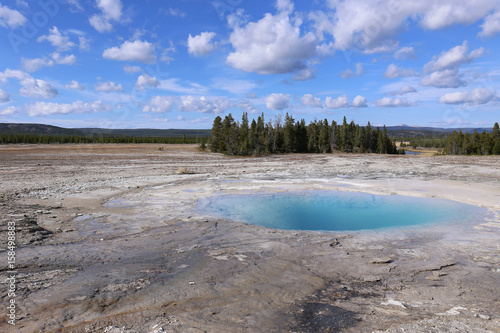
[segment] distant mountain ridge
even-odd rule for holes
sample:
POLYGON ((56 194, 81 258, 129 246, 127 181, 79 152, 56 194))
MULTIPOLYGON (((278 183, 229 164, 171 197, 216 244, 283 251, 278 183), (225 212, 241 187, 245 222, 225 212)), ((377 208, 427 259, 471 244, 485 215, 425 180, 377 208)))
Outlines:
MULTIPOLYGON (((22 123, 0 123, 0 134, 37 135, 68 136, 94 136, 139 137, 209 137, 212 131, 208 129, 113 129, 91 128, 65 128, 51 125, 22 123)), ((451 134, 454 130, 458 131, 458 128, 443 128, 425 127, 401 125, 395 126, 387 126, 388 135, 392 137, 415 137, 438 136, 445 136, 451 134)), ((493 128, 475 128, 480 134, 482 131, 491 132, 493 128)), ((474 128, 461 128, 463 133, 472 133, 474 128)))
POLYGON ((128 137, 183 137, 184 135, 187 137, 209 137, 211 130, 201 129, 112 129, 90 128, 65 128, 51 125, 37 124, 7 123, 0 123, 0 135, 4 134, 31 135, 73 136, 105 136, 128 137))

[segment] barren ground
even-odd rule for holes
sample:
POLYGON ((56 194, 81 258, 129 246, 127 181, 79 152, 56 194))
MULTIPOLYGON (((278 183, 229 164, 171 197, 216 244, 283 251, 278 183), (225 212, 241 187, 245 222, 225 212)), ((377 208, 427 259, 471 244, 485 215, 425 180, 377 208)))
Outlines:
POLYGON ((157 145, 30 145, 26 146, 0 146, 0 287, 1 295, 0 332, 404 332, 500 332, 500 157, 344 155, 277 155, 264 157, 232 158, 217 154, 199 152, 195 146, 157 145), (194 210, 198 199, 221 193, 298 190, 323 189, 446 198, 484 207, 489 210, 488 216, 469 225, 421 227, 394 231, 336 233, 274 230, 201 215, 194 210), (8 297, 7 222, 16 223, 16 326, 7 324, 7 307, 12 297, 8 297))

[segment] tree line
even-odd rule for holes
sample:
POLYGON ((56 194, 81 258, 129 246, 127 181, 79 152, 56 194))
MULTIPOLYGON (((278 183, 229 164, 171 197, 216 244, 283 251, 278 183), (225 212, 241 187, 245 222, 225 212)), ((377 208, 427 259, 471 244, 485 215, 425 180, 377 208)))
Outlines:
POLYGON ((463 134, 461 130, 455 131, 447 138, 446 143, 443 149, 443 154, 460 155, 500 155, 500 131, 498 122, 496 122, 491 133, 484 131, 480 134, 475 129, 471 134, 467 133, 463 134))
POLYGON ((57 135, 44 135, 22 134, 2 134, 0 137, 0 144, 113 144, 135 144, 140 143, 163 144, 194 144, 199 143, 207 138, 185 137, 136 137, 114 136, 100 136, 96 135, 90 136, 79 136, 57 135))
POLYGON ((263 113, 255 120, 249 121, 247 113, 243 113, 241 122, 235 121, 230 113, 223 120, 219 115, 215 119, 213 125, 209 144, 211 151, 232 155, 243 155, 283 153, 330 153, 334 151, 368 153, 393 154, 404 153, 404 150, 398 151, 396 146, 388 136, 385 125, 381 131, 379 127, 373 128, 369 122, 366 127, 360 126, 352 121, 348 124, 345 116, 342 124, 337 124, 334 120, 330 123, 327 119, 311 121, 307 126, 304 119, 297 121, 287 113, 283 121, 280 114, 273 120, 266 122, 263 113))

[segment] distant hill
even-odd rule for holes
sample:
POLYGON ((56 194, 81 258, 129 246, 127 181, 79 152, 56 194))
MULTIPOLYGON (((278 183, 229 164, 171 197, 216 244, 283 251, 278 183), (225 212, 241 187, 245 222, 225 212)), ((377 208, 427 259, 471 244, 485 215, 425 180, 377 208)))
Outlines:
POLYGON ((65 136, 85 136, 85 134, 77 129, 69 129, 50 125, 38 124, 9 123, 0 123, 0 134, 7 134, 30 135, 42 135, 65 136))
MULTIPOLYGON (((402 125, 398 126, 390 126, 386 127, 389 137, 427 137, 431 136, 436 137, 440 137, 450 135, 454 130, 458 131, 460 130, 464 133, 472 133, 474 130, 474 128, 444 128, 424 127, 402 125)), ((493 128, 475 128, 480 134, 484 131, 491 132, 493 128)))
POLYGON ((211 130, 201 129, 117 129, 83 128, 69 129, 50 125, 36 124, 4 123, 0 123, 0 135, 4 134, 35 135, 69 136, 101 136, 124 137, 183 137, 184 135, 187 137, 206 137, 210 136, 211 130))

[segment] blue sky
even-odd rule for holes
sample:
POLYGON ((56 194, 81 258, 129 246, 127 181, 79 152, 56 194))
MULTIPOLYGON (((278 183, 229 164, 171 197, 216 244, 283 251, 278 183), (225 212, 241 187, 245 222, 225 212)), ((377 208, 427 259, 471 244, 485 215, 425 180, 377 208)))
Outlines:
POLYGON ((500 117, 500 0, 419 0, 318 0, 314 1, 202 0, 137 1, 121 0, 47 0, 33 1, 12 0, 0 2, 0 122, 42 123, 66 127, 141 128, 210 128, 214 118, 232 113, 237 120, 247 111, 252 119, 264 112, 267 121, 288 112, 296 118, 342 120, 343 116, 360 124, 391 125, 403 124, 442 127, 491 127, 500 117))

